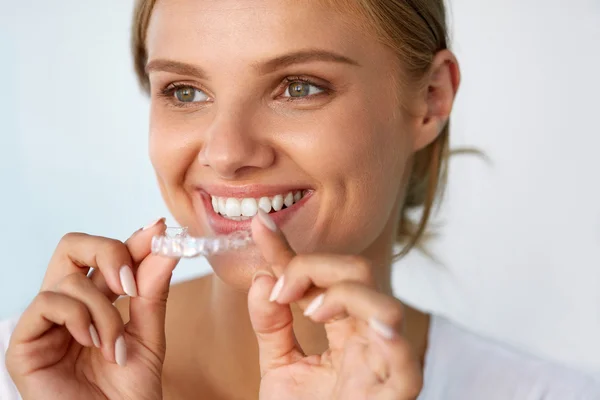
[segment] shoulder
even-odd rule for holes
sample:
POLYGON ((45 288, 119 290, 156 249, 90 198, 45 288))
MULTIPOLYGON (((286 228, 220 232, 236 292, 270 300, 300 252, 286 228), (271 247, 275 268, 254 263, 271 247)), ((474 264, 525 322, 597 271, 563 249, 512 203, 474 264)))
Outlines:
POLYGON ((8 345, 10 337, 18 320, 16 317, 15 319, 0 320, 0 399, 5 400, 14 400, 21 399, 5 367, 5 355, 8 345))
POLYGON ((418 400, 469 400, 482 399, 493 400, 497 399, 526 400, 587 400, 600 399, 600 377, 592 377, 559 364, 543 360, 479 336, 465 330, 440 317, 432 317, 425 367, 424 389, 418 400))

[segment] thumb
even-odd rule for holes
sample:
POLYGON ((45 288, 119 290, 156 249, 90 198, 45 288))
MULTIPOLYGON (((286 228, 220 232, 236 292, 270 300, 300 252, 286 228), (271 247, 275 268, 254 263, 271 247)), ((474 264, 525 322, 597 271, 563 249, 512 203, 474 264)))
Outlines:
POLYGON ((293 316, 289 305, 269 301, 269 296, 277 280, 268 271, 260 270, 255 273, 248 297, 249 314, 252 326, 258 340, 261 378, 269 371, 285 365, 291 364, 301 359, 304 355, 298 344, 293 331, 293 316))
POLYGON ((138 296, 130 298, 129 312, 130 318, 126 328, 129 333, 137 337, 151 350, 164 359, 165 347, 165 325, 167 301, 173 271, 179 260, 150 254, 140 264, 137 270, 136 277, 138 289, 138 296))

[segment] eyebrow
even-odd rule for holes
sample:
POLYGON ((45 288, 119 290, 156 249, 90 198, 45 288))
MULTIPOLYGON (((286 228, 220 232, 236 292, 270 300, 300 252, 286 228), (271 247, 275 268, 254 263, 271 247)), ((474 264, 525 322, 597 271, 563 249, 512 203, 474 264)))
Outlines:
POLYGON ((205 71, 201 68, 194 65, 181 62, 163 59, 158 59, 149 61, 145 68, 146 75, 153 71, 159 71, 177 73, 175 74, 194 76, 205 80, 208 76, 205 71))
POLYGON ((320 61, 323 62, 331 62, 351 65, 354 66, 361 66, 358 62, 345 56, 325 50, 313 49, 315 50, 304 50, 280 56, 266 62, 254 64, 254 68, 262 74, 268 74, 282 68, 297 64, 320 61))
MULTIPOLYGON (((331 62, 345 64, 353 66, 361 66, 358 62, 352 59, 339 54, 323 50, 304 50, 277 57, 266 62, 260 62, 251 65, 261 74, 268 74, 280 69, 296 64, 321 61, 322 62, 331 62)), ((157 59, 149 62, 145 67, 146 75, 153 71, 159 71, 170 72, 182 75, 194 76, 205 80, 209 75, 201 68, 194 65, 181 62, 163 59, 157 59)))

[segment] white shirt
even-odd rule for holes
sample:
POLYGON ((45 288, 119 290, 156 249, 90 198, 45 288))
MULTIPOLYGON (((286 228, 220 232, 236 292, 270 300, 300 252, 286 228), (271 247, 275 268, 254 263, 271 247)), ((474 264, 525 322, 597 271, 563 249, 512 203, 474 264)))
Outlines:
MULTIPOLYGON (((559 365, 537 359, 510 349, 468 332, 439 317, 432 317, 429 337, 429 345, 426 357, 424 388, 418 400, 600 400, 600 380, 559 365)), ((4 356, 15 321, 0 322, 0 400, 20 400, 18 393, 6 371, 4 360, 4 356)))
POLYGON ((7 320, 5 321, 0 321, 0 400, 15 400, 20 399, 18 392, 6 370, 5 361, 5 355, 8 345, 10 335, 16 324, 17 320, 7 320))

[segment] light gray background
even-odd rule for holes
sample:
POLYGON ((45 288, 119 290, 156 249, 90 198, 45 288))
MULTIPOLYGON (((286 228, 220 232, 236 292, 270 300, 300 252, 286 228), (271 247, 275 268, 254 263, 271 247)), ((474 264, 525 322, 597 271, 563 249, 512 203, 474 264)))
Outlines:
MULTIPOLYGON (((445 224, 433 249, 445 265, 439 266, 415 254, 398 265, 394 281, 400 296, 422 308, 440 313, 475 331, 540 356, 559 361, 600 375, 600 194, 598 172, 600 88, 600 0, 549 1, 531 0, 454 0, 451 7, 454 47, 462 65, 463 83, 454 114, 453 145, 474 145, 487 153, 494 165, 469 157, 456 158, 451 165, 451 184, 439 220, 445 224)), ((136 87, 129 54, 130 1, 116 0, 0 0, 0 207, 2 226, 0 233, 0 318, 18 314, 36 294, 52 250, 64 232, 81 231, 124 239, 136 229, 167 212, 159 196, 147 155, 147 101, 136 87)), ((203 261, 185 262, 176 271, 176 281, 209 271, 203 261)))

